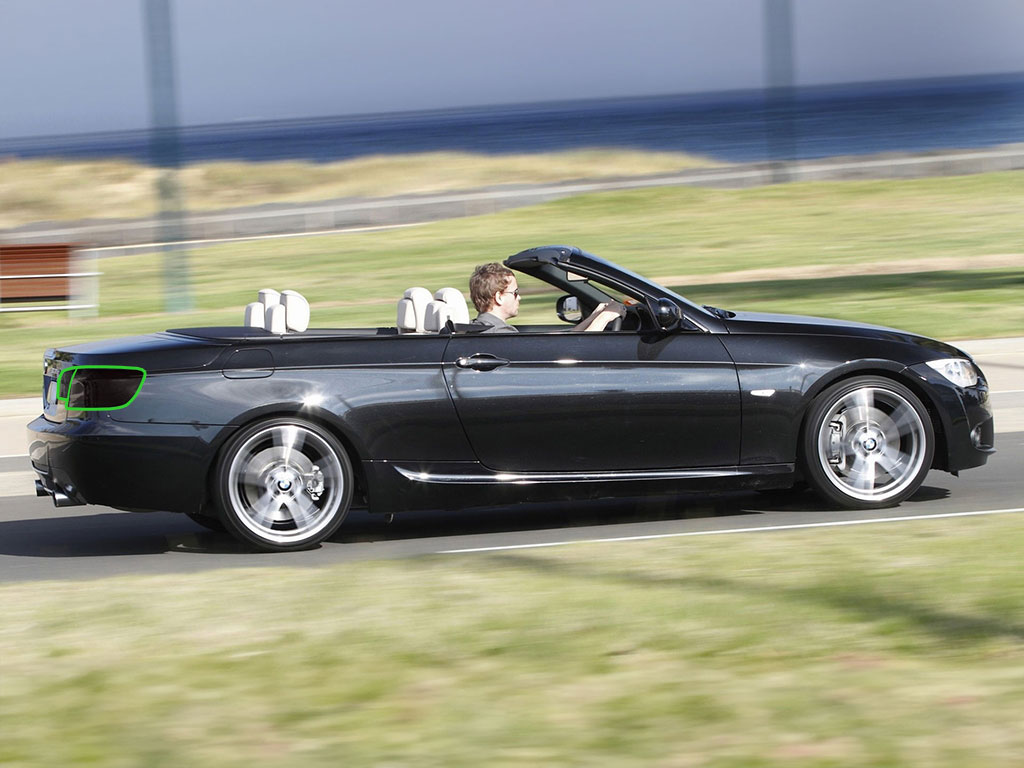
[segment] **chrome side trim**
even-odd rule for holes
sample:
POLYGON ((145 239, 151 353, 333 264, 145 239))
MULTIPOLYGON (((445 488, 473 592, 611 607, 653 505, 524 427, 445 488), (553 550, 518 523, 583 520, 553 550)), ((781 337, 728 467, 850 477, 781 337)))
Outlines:
POLYGON ((545 483, 574 483, 653 480, 698 479, 747 476, 754 473, 747 470, 732 469, 617 471, 568 473, 494 472, 482 467, 478 473, 430 473, 393 465, 402 476, 410 481, 431 484, 468 484, 479 485, 510 484, 519 485, 545 483))

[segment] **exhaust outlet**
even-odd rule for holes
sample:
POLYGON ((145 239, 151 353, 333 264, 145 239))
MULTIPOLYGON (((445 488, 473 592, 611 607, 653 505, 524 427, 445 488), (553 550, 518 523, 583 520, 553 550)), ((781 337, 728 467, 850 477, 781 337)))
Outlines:
POLYGON ((61 490, 55 483, 52 489, 41 479, 35 479, 36 496, 51 496, 55 507, 60 507, 83 506, 84 504, 61 490))
POLYGON ((55 489, 53 493, 53 501, 55 508, 77 506, 83 505, 81 503, 68 496, 61 491, 55 489))

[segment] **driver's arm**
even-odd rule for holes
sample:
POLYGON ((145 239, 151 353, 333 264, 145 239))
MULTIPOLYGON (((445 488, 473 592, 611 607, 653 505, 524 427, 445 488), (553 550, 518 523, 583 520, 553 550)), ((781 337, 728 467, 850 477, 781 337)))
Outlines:
POLYGON ((616 301, 600 303, 589 316, 574 327, 574 331, 604 331, 607 325, 617 318, 624 317, 626 313, 626 309, 624 305, 616 301))

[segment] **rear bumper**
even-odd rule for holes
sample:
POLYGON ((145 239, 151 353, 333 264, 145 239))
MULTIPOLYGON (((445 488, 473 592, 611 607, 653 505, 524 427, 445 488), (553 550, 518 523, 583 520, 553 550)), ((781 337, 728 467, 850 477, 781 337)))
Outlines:
POLYGON ((103 414, 94 414, 91 418, 54 423, 40 416, 28 425, 30 461, 38 476, 37 494, 51 496, 57 506, 95 504, 125 509, 155 511, 198 511, 205 501, 208 474, 218 446, 229 427, 173 424, 127 424, 115 422, 103 414))

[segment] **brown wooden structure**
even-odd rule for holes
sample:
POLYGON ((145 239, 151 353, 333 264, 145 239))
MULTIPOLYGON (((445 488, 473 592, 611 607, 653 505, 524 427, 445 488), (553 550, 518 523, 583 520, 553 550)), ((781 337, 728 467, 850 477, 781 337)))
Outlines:
POLYGON ((83 298, 75 295, 76 278, 98 278, 99 272, 77 272, 75 254, 77 246, 70 244, 44 244, 20 245, 0 244, 0 305, 0 312, 23 311, 35 311, 95 308, 95 304, 79 303, 83 298))

